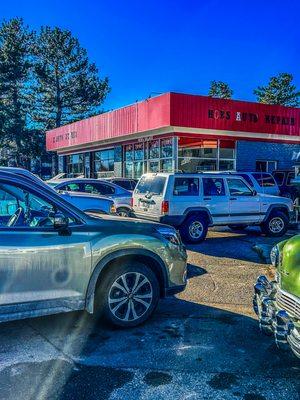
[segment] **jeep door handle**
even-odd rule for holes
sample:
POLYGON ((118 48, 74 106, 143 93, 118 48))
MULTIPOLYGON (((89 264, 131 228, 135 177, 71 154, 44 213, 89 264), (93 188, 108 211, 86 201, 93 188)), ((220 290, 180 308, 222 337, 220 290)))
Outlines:
POLYGON ((231 198, 229 199, 231 200, 236 200, 238 199, 233 197, 231 198))
POLYGON ((211 200, 211 198, 207 197, 202 200, 206 201, 211 200))

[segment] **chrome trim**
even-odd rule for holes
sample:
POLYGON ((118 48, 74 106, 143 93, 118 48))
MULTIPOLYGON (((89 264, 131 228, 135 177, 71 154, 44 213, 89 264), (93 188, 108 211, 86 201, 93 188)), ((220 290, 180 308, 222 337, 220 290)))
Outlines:
POLYGON ((276 301, 278 305, 278 307, 283 309, 287 311, 290 315, 291 317, 295 318, 300 319, 300 299, 293 295, 281 289, 279 289, 276 294, 276 301))

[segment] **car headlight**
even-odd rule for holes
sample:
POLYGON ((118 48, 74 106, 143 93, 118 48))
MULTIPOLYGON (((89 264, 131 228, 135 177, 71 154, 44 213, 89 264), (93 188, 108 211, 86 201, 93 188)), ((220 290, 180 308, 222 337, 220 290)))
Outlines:
POLYGON ((116 214, 117 210, 116 211, 116 207, 113 203, 110 207, 110 213, 112 214, 116 214))
POLYGON ((181 244, 181 240, 179 235, 176 230, 169 227, 162 227, 164 226, 156 228, 156 231, 171 243, 174 245, 178 245, 177 246, 181 244))
POLYGON ((279 250, 278 245, 277 245, 273 247, 270 253, 270 257, 272 265, 276 267, 277 265, 278 267, 279 259, 279 250))

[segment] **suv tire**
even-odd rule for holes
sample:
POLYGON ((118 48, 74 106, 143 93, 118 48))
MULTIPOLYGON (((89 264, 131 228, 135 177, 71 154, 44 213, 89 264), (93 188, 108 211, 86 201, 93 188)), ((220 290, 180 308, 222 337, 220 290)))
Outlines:
POLYGON ((141 324, 149 318, 157 306, 160 296, 160 290, 158 281, 155 275, 149 267, 142 263, 133 260, 127 261, 123 264, 117 263, 109 267, 107 272, 97 288, 95 306, 95 311, 98 316, 104 318, 108 323, 118 327, 125 328, 133 327, 141 324))
POLYGON ((204 215, 198 214, 200 215, 192 215, 186 219, 183 223, 180 228, 180 233, 183 240, 184 241, 190 243, 199 243, 205 240, 207 234, 208 228, 208 223, 207 219, 204 215))
POLYGON ((289 222, 289 220, 285 213, 284 213, 280 211, 273 211, 266 220, 261 224, 261 228, 262 232, 266 234, 268 236, 274 237, 278 237, 283 236, 286 232, 288 228, 289 222))
POLYGON ((116 212, 118 216, 125 217, 130 217, 130 210, 124 207, 119 207, 121 208, 118 208, 116 212))

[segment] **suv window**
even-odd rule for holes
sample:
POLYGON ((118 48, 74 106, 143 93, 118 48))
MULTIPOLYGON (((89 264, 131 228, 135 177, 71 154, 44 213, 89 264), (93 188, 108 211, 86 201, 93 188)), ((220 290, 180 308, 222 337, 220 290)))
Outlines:
POLYGON ((254 187, 253 183, 250 176, 246 174, 238 174, 243 177, 248 184, 252 187, 254 187))
POLYGON ((106 195, 111 195, 115 193, 115 188, 112 186, 106 184, 100 183, 83 183, 83 191, 87 193, 97 194, 106 195))
POLYGON ((280 186, 283 185, 284 181, 285 174, 283 173, 285 172, 275 172, 273 175, 273 177, 278 185, 280 186))
POLYGON ((174 188, 173 192, 174 196, 198 196, 199 194, 199 178, 175 178, 174 184, 174 188))
POLYGON ((166 181, 166 177, 160 176, 143 176, 140 180, 136 188, 135 192, 138 194, 143 194, 150 193, 154 195, 162 195, 165 185, 166 181))
POLYGON ((251 196, 254 194, 253 193, 249 187, 240 179, 227 179, 229 190, 231 196, 251 196))
POLYGON ((295 172, 289 172, 287 178, 287 185, 292 185, 291 182, 291 180, 295 179, 295 172))
POLYGON ((129 190, 133 190, 133 189, 132 185, 133 186, 131 181, 113 180, 111 182, 123 188, 124 189, 129 190))
MULTIPOLYGON (((15 227, 27 227, 31 228, 40 227, 52 227, 54 222, 53 217, 58 211, 56 207, 39 196, 28 191, 18 186, 5 184, 0 184, 0 196, 1 200, 0 215, 0 228, 9 226, 13 229, 15 227)), ((70 218, 70 223, 74 223, 76 221, 70 218)))
POLYGON ((253 176, 258 183, 261 187, 271 187, 275 186, 275 182, 273 177, 271 174, 265 173, 253 173, 253 176))
POLYGON ((203 188, 204 196, 223 196, 225 195, 225 191, 224 180, 221 178, 203 178, 203 188))
POLYGON ((59 190, 71 191, 74 192, 78 191, 79 193, 80 189, 80 185, 77 183, 69 183, 71 184, 67 184, 59 187, 59 190))

